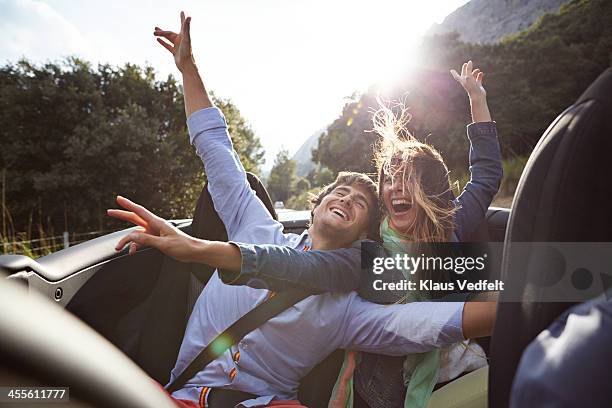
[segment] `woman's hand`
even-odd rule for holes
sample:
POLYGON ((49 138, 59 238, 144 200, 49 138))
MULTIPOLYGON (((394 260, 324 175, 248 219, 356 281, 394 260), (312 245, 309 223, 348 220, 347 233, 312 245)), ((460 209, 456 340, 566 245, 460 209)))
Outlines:
POLYGON ((461 84, 468 94, 471 100, 478 98, 486 98, 486 91, 483 86, 482 83, 484 77, 484 73, 479 69, 473 69, 473 64, 471 60, 463 64, 460 75, 454 70, 450 71, 454 79, 461 84))
POLYGON ((190 27, 191 17, 185 17, 185 12, 180 12, 181 24, 181 28, 179 33, 163 30, 159 27, 155 27, 154 35, 157 37, 157 41, 173 55, 177 68, 182 72, 188 67, 195 65, 191 48, 190 27))
POLYGON ((454 70, 450 71, 455 80, 461 84, 468 94, 470 101, 473 122, 490 122, 492 119, 488 107, 486 96, 486 92, 482 84, 484 73, 479 69, 473 69, 472 61, 471 60, 463 64, 460 75, 454 70))
POLYGON ((138 248, 142 246, 150 246, 155 248, 177 260, 184 262, 190 262, 194 260, 195 256, 197 241, 200 241, 184 233, 172 225, 162 218, 154 214, 142 206, 135 203, 123 197, 117 196, 117 203, 126 210, 108 209, 107 214, 112 217, 133 223, 143 229, 131 232, 120 240, 115 249, 119 251, 129 244, 129 254, 135 253, 138 248))

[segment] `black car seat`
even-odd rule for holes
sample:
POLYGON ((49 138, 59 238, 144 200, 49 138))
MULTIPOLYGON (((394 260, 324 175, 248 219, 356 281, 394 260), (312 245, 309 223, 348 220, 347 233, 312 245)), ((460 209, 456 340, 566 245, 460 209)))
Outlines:
MULTIPOLYGON (((169 374, 175 363, 188 319, 200 293, 214 272, 214 268, 199 264, 187 264, 178 262, 168 257, 164 257, 160 278, 156 286, 144 331, 141 337, 139 348, 140 356, 136 359, 142 368, 160 383, 165 384, 169 379, 169 374)), ((313 407, 326 406, 343 360, 343 351, 336 351, 317 366, 302 380, 298 397, 303 404, 313 407)), ((198 200, 191 227, 187 232, 194 237, 210 240, 227 241, 228 237, 223 223, 214 209, 212 199, 205 185, 198 200)), ((247 172, 247 180, 257 196, 264 204, 274 219, 279 220, 273 204, 262 182, 253 174, 247 172)))
POLYGON ((521 177, 513 203, 505 241, 502 274, 506 286, 497 309, 497 318, 491 342, 491 362, 489 378, 489 406, 493 408, 508 407, 511 387, 519 360, 526 346, 559 315, 574 303, 567 302, 547 303, 537 301, 541 293, 536 285, 526 285, 533 282, 554 281, 574 271, 557 268, 534 268, 524 252, 524 245, 519 257, 519 242, 612 242, 612 212, 610 206, 612 187, 609 177, 609 157, 612 150, 612 69, 608 69, 586 90, 576 103, 563 112, 546 131, 534 150, 521 177), (515 301, 518 295, 520 302, 510 302, 512 297, 515 301))

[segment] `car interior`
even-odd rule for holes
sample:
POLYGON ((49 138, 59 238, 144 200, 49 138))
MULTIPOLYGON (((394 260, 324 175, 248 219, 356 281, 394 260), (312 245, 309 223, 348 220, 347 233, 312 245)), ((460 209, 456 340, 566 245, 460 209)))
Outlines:
MULTIPOLYGON (((489 383, 489 407, 509 407, 512 382, 521 356, 527 345, 557 317, 574 304, 565 302, 538 302, 539 295, 546 287, 531 282, 554 281, 572 274, 574 270, 566 270, 552 257, 540 261, 544 264, 531 263, 529 257, 517 256, 513 243, 530 242, 612 242, 612 213, 609 200, 612 195, 612 185, 609 181, 608 154, 612 146, 612 69, 608 69, 587 89, 575 103, 564 111, 548 128, 533 151, 521 177, 512 206, 505 239, 502 271, 502 277, 509 288, 502 293, 497 312, 497 319, 492 338, 489 383), (509 291, 522 294, 520 302, 504 302, 509 291)), ((594 280, 600 281, 605 290, 611 286, 607 275, 591 272, 594 280)), ((602 264, 609 264, 609 258, 597 260, 602 264)))
MULTIPOLYGON (((106 235, 35 260, 17 255, 0 256, 0 272, 9 276, 0 280, 0 361, 0 384, 22 384, 69 385, 73 406, 122 406, 145 407, 174 406, 159 387, 149 377, 163 385, 167 383, 176 359, 188 319, 199 294, 214 270, 204 265, 180 263, 150 248, 142 248, 133 256, 114 251, 114 244, 130 229, 106 235), (50 301, 59 307, 47 307, 50 301)), ((524 348, 572 303, 538 303, 537 291, 524 289, 542 271, 527 258, 514 256, 514 242, 612 242, 612 212, 606 209, 612 188, 607 177, 606 155, 612 150, 612 68, 600 76, 573 105, 564 111, 548 128, 535 148, 520 179, 511 209, 490 207, 484 221, 467 241, 474 242, 505 242, 500 276, 511 289, 524 292, 521 302, 505 301, 502 291, 494 333, 487 348, 490 361, 488 394, 490 407, 507 407, 510 403, 512 381, 524 348)), ((303 380, 298 397, 305 406, 326 407, 343 358, 343 352, 339 349, 320 364, 303 380)), ((208 190, 204 187, 192 219, 174 221, 175 225, 190 235, 205 239, 228 240, 223 225, 214 211, 208 190)), ((256 176, 249 175, 248 181, 274 217, 278 218, 267 192, 256 176)), ((285 225, 285 232, 301 233, 307 226, 308 220, 285 225)))

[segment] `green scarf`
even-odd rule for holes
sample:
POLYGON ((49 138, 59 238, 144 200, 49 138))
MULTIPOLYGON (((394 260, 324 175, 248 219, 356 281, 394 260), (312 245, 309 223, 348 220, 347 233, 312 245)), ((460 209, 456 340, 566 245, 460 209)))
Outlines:
MULTIPOLYGON (((437 349, 429 352, 417 354, 412 354, 407 356, 404 363, 404 381, 407 386, 404 408, 424 408, 427 406, 437 380, 440 366, 440 351, 437 349)), ((385 217, 381 223, 380 234, 385 248, 390 255, 404 254, 410 238, 402 236, 390 228, 388 217, 385 217)), ((407 302, 418 301, 419 295, 415 293, 408 293, 407 302)), ((409 279, 409 274, 404 274, 409 279)))

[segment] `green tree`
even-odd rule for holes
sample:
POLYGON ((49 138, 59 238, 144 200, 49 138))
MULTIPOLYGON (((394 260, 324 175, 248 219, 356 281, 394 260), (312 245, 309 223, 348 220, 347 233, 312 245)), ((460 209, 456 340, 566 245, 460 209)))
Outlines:
POLYGON ((299 178, 299 179, 296 183, 296 191, 299 193, 309 190, 310 190, 311 186, 309 181, 305 178, 299 178))
POLYGON ((273 201, 281 201, 285 202, 292 195, 295 190, 296 174, 295 175, 296 165, 295 161, 290 159, 288 150, 283 149, 278 153, 273 167, 267 181, 267 187, 273 201))
POLYGON ((322 187, 327 185, 331 183, 335 180, 336 175, 326 167, 319 165, 309 173, 307 178, 310 181, 311 187, 322 187))
MULTIPOLYGON (((182 89, 173 76, 156 81, 154 69, 129 64, 119 67, 100 65, 95 69, 88 63, 77 58, 71 58, 59 63, 49 63, 38 67, 25 60, 0 66, 0 170, 6 169, 6 204, 13 220, 13 232, 29 230, 32 223, 43 227, 48 234, 64 230, 77 231, 114 228, 120 225, 106 216, 104 209, 114 206, 114 197, 120 193, 144 203, 164 217, 181 218, 190 216, 205 179, 202 163, 190 145, 185 122, 182 89)), ((263 152, 259 140, 232 101, 215 98, 215 102, 225 114, 236 150, 247 169, 256 172, 263 161, 263 152)))
POLYGON ((216 98, 213 94, 214 103, 224 112, 228 125, 228 129, 232 138, 235 148, 246 171, 249 171, 258 174, 260 173, 260 167, 264 162, 264 157, 265 153, 259 139, 241 114, 237 107, 228 99, 224 99, 216 98))
POLYGON ((371 161, 376 135, 367 131, 371 126, 371 120, 367 109, 374 104, 372 95, 364 95, 358 100, 346 104, 341 117, 333 122, 319 138, 317 147, 313 149, 312 156, 314 161, 322 164, 335 173, 342 171, 349 171, 372 172, 374 168, 371 161))
POLYGON ((312 207, 311 200, 320 192, 320 188, 315 188, 294 194, 285 203, 285 207, 295 210, 310 210, 312 207))

